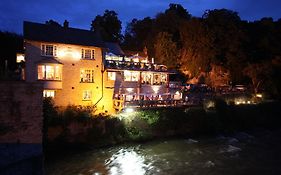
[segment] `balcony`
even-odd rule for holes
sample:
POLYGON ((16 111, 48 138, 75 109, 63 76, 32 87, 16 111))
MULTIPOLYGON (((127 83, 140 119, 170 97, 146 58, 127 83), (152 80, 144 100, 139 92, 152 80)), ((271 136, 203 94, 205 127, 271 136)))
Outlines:
POLYGON ((117 61, 109 60, 105 60, 105 66, 107 69, 122 70, 127 70, 144 71, 152 71, 167 72, 167 67, 165 65, 161 65, 149 63, 135 62, 117 61))

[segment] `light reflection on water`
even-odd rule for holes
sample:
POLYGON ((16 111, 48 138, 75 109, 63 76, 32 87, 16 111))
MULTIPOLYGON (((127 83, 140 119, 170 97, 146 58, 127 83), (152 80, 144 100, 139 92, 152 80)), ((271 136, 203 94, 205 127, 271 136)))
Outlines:
POLYGON ((162 175, 179 174, 195 174, 202 175, 209 174, 218 175, 229 174, 227 175, 245 174, 246 170, 250 174, 281 174, 281 170, 279 166, 281 163, 281 130, 276 133, 264 134, 264 133, 254 136, 243 133, 238 133, 232 137, 220 136, 210 138, 192 139, 180 139, 150 142, 143 144, 127 145, 123 145, 106 149, 94 150, 64 157, 48 162, 47 166, 47 174, 62 175, 108 175, 131 175, 158 174, 162 175))
POLYGON ((143 156, 139 154, 132 148, 127 149, 123 149, 121 148, 117 153, 113 154, 109 160, 106 160, 105 164, 108 168, 109 170, 109 174, 114 175, 121 175, 119 174, 128 175, 133 175, 131 174, 137 175, 141 175, 145 174, 146 170, 151 166, 150 164, 146 164, 145 161, 144 156, 143 156))

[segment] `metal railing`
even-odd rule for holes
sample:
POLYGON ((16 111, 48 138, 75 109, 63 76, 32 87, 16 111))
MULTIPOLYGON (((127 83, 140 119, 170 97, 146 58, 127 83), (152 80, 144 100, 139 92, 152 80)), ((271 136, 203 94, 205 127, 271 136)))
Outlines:
POLYGON ((117 61, 109 60, 105 60, 105 66, 106 68, 115 69, 119 69, 136 70, 140 70, 163 71, 167 71, 167 67, 163 65, 154 64, 150 63, 135 62, 117 61))
POLYGON ((180 106, 185 105, 185 102, 182 100, 171 99, 163 100, 140 100, 126 101, 118 99, 113 99, 114 107, 117 111, 120 111, 126 107, 134 107, 141 108, 158 107, 163 107, 180 106))

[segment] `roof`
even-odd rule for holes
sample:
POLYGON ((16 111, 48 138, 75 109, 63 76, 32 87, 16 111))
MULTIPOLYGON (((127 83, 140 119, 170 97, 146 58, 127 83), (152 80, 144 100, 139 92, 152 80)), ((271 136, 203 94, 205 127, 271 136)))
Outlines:
POLYGON ((123 51, 118 43, 108 42, 105 43, 106 46, 109 50, 109 52, 114 54, 115 55, 124 56, 124 52, 123 51))
POLYGON ((40 60, 37 62, 35 63, 40 64, 48 63, 53 64, 62 64, 62 63, 51 57, 48 57, 46 56, 44 57, 40 60))
POLYGON ((68 44, 81 45, 88 46, 103 47, 105 46, 103 41, 92 31, 73 28, 68 27, 54 26, 55 25, 37 23, 24 21, 24 39, 32 40, 35 41, 39 41, 52 42, 68 44))

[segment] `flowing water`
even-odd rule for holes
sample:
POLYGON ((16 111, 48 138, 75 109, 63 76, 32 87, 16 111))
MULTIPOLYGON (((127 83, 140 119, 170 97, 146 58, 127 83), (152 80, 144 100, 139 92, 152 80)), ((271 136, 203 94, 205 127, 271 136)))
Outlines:
POLYGON ((158 141, 154 141, 142 144, 119 145, 111 148, 99 149, 95 149, 81 153, 70 154, 54 159, 49 160, 46 165, 47 174, 62 175, 100 175, 104 174, 121 175, 136 175, 151 174, 170 175, 174 174, 215 175, 238 175, 242 174, 269 175, 281 175, 281 131, 273 131, 261 130, 253 132, 239 132, 229 136, 221 135, 205 138, 170 139, 158 141))

